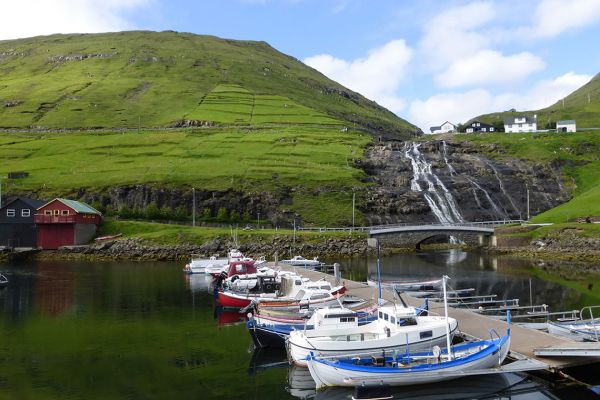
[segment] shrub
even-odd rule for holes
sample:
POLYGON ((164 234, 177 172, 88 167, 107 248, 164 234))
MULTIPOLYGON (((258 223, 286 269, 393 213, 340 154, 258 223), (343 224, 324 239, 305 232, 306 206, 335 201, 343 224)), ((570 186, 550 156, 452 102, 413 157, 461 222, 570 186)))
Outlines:
POLYGON ((228 219, 228 212, 226 208, 222 207, 218 210, 216 218, 218 222, 226 222, 228 219))
POLYGON ((161 215, 160 211, 155 202, 150 202, 146 207, 144 213, 146 219, 150 219, 151 220, 156 219, 160 219, 161 215))

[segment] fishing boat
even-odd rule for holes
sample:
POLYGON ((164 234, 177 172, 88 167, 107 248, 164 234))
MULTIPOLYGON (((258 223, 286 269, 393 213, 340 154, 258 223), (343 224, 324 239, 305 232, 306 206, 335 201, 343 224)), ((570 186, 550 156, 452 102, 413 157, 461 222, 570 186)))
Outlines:
POLYGON ((294 266, 309 267, 315 267, 324 265, 324 263, 320 262, 317 257, 315 257, 311 260, 303 257, 299 255, 297 255, 289 259, 279 261, 283 264, 294 266))
POLYGON ((359 327, 357 318, 349 316, 337 319, 320 318, 319 323, 311 330, 290 332, 287 344, 288 356, 295 363, 302 366, 307 366, 307 357, 311 352, 317 357, 345 357, 349 355, 377 355, 384 351, 403 351, 408 348, 415 350, 429 349, 434 346, 443 344, 446 339, 446 328, 448 324, 451 337, 457 328, 457 323, 456 319, 436 316, 418 316, 415 308, 384 305, 379 307, 376 320, 359 327))
POLYGON ((0 288, 3 288, 7 286, 8 284, 8 279, 2 274, 0 274, 0 288))
POLYGON ((478 373, 500 366, 508 354, 510 343, 510 327, 505 336, 452 346, 449 351, 445 348, 434 347, 432 351, 407 353, 388 356, 384 354, 378 357, 356 357, 332 360, 317 356, 312 351, 307 358, 308 367, 312 377, 315 381, 317 389, 329 386, 355 386, 379 384, 394 386, 412 385, 439 382, 478 373))
POLYGON ((333 286, 328 282, 323 280, 314 282, 290 272, 274 271, 265 267, 263 274, 239 275, 240 279, 235 279, 238 275, 224 281, 223 289, 217 293, 219 302, 223 307, 242 309, 252 304, 265 303, 271 306, 296 306, 313 303, 319 303, 323 305, 325 301, 335 301, 337 297, 345 292, 345 286, 333 286))
MULTIPOLYGON (((490 329, 490 339, 451 346, 451 337, 450 320, 448 316, 446 296, 444 296, 445 303, 444 307, 445 311, 446 348, 442 349, 437 345, 426 351, 419 351, 407 346, 403 352, 381 350, 379 355, 372 354, 368 356, 361 354, 355 354, 342 358, 332 358, 317 354, 316 350, 310 351, 306 359, 310 373, 316 383, 317 389, 329 386, 364 386, 376 384, 394 386, 399 386, 432 383, 470 375, 501 372, 497 367, 501 365, 508 353, 510 345, 510 313, 507 314, 507 334, 501 337, 494 331, 490 329)), ((445 292, 447 277, 444 276, 443 288, 445 292)))
POLYGON ((321 319, 326 318, 332 322, 341 318, 345 319, 349 317, 357 318, 359 326, 371 322, 377 318, 376 307, 371 307, 357 311, 352 310, 342 307, 341 304, 336 307, 326 307, 315 311, 308 320, 288 319, 269 317, 262 317, 258 315, 249 314, 247 323, 247 327, 254 344, 257 348, 268 347, 285 347, 285 343, 290 333, 295 330, 314 329, 315 324, 318 324, 321 319))

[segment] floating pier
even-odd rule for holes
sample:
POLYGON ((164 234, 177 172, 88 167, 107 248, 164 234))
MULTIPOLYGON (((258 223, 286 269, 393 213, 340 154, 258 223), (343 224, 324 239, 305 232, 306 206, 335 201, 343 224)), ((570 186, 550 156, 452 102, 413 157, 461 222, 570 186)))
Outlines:
MULTIPOLYGON (((600 342, 576 342, 570 339, 556 336, 541 331, 511 324, 511 341, 510 354, 512 358, 522 361, 521 365, 528 365, 533 369, 546 369, 552 371, 558 371, 565 368, 600 362, 600 342)), ((506 322, 467 309, 450 307, 448 315, 458 320, 459 329, 465 337, 476 339, 489 339, 490 328, 501 334, 508 328, 506 322)), ((342 279, 347 289, 346 293, 363 299, 376 299, 378 295, 378 287, 373 287, 363 283, 342 279)), ((334 276, 317 271, 296 267, 279 265, 279 269, 295 272, 312 280, 324 279, 334 284, 336 280, 334 276)), ((443 314, 443 302, 429 301, 429 308, 431 312, 439 315, 443 314)), ((422 306, 423 299, 402 295, 405 302, 410 306, 418 307, 422 306)), ((382 298, 391 301, 397 301, 397 297, 393 291, 382 289, 382 298)))

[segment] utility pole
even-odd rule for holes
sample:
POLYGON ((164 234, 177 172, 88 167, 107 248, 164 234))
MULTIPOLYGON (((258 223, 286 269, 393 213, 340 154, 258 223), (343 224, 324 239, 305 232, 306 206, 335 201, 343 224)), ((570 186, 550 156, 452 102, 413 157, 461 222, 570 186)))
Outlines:
POLYGON ((260 229, 260 212, 257 212, 257 229, 260 229))
POLYGON ((355 224, 355 193, 353 192, 352 209, 352 228, 354 228, 355 224))
POLYGON ((296 235, 296 222, 294 217, 293 224, 293 242, 295 245, 296 235))
POLYGON ((0 179, 0 208, 2 208, 2 182, 0 179))
POLYGON ((195 188, 192 188, 193 198, 192 216, 192 224, 195 228, 195 217, 196 203, 195 192, 195 188))

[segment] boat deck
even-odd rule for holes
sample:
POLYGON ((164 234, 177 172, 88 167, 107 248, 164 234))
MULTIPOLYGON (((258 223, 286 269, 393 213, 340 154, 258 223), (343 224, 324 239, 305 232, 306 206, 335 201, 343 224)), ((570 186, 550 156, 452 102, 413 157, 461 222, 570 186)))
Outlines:
MULTIPOLYGON (((558 337, 541 331, 535 330, 512 324, 511 329, 511 352, 514 357, 520 359, 526 358, 546 364, 549 370, 558 370, 569 367, 600 362, 600 357, 588 356, 564 356, 557 352, 555 356, 540 356, 536 355, 541 348, 571 348, 575 342, 567 338, 558 337)), ((505 333, 507 326, 506 322, 473 312, 467 309, 449 307, 449 315, 458 320, 459 330, 467 336, 473 338, 486 339, 490 337, 489 330, 493 329, 500 335, 505 333)), ((342 279, 347 289, 346 293, 363 299, 376 299, 378 295, 378 288, 346 279, 342 279)), ((317 271, 280 265, 278 267, 283 270, 294 271, 312 280, 324 279, 335 284, 334 276, 317 271)), ((443 302, 430 302, 429 307, 431 314, 444 315, 443 302)), ((424 300, 404 295, 402 297, 408 305, 418 307, 423 305, 424 300)), ((387 300, 397 301, 397 297, 392 291, 382 289, 382 297, 387 300)))

